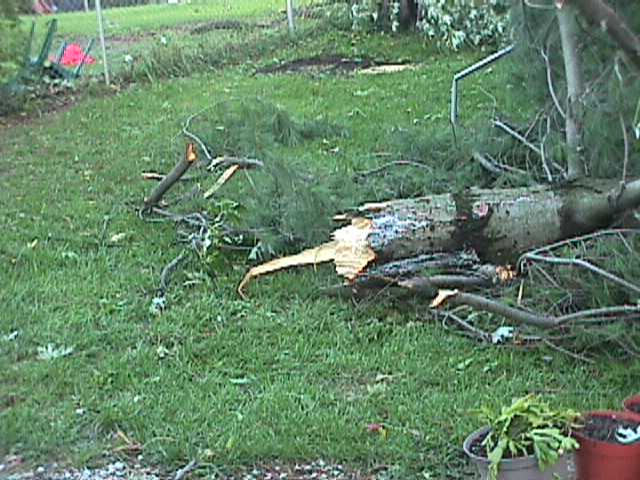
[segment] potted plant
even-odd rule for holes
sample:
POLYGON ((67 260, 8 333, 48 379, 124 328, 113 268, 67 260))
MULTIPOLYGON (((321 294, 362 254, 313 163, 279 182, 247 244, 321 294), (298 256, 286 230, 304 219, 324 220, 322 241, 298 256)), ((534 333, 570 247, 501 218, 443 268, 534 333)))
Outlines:
POLYGON ((515 400, 510 406, 504 407, 496 412, 485 410, 481 411, 481 416, 487 425, 468 436, 464 443, 464 450, 475 465, 482 480, 535 480, 570 479, 574 478, 571 459, 566 455, 578 447, 578 443, 571 435, 580 414, 572 410, 555 409, 538 397, 530 395, 515 400))
POLYGON ((579 480, 597 480, 604 479, 627 480, 640 480, 640 415, 632 412, 600 411, 594 411, 584 415, 582 420, 583 426, 575 431, 574 435, 580 445, 575 457, 578 476, 579 480))

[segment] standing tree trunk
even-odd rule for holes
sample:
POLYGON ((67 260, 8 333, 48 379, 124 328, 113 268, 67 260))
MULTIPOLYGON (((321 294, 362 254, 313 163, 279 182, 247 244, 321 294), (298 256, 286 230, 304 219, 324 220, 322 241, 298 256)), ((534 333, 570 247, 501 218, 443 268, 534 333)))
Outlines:
POLYGON ((400 16, 399 21, 401 30, 405 31, 415 26, 417 19, 418 6, 416 0, 400 0, 400 16))
POLYGON ((293 0, 287 0, 287 14, 289 33, 291 35, 293 35, 295 29, 294 18, 294 13, 293 0))
POLYGON ((576 14, 574 9, 566 4, 557 10, 557 16, 561 40, 567 86, 567 104, 565 121, 567 156, 567 176, 570 181, 585 176, 584 152, 582 139, 583 121, 584 114, 582 106, 582 96, 584 92, 584 82, 580 63, 576 14))

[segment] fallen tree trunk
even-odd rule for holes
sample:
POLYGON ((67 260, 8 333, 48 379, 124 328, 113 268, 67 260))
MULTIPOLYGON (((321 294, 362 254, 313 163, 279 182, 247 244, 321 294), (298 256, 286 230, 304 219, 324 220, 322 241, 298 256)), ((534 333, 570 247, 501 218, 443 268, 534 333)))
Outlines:
POLYGON ((416 270, 429 268, 424 259, 437 254, 458 252, 456 258, 463 263, 462 252, 469 252, 481 262, 504 264, 515 261, 519 255, 530 249, 566 238, 591 232, 611 225, 623 212, 640 205, 640 180, 623 185, 616 181, 604 180, 585 180, 561 187, 539 187, 487 190, 471 189, 460 192, 403 200, 366 204, 359 208, 354 215, 341 215, 335 219, 351 223, 333 232, 333 241, 293 256, 277 259, 251 269, 239 285, 238 290, 240 294, 253 278, 289 267, 334 262, 337 273, 351 283, 366 277, 378 269, 385 269, 392 265, 395 278, 416 274, 416 270))

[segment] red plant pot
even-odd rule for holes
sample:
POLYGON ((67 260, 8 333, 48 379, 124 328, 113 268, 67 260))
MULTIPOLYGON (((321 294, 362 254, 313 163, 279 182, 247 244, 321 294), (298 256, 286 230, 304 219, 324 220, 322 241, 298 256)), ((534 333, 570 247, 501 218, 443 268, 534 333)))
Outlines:
MULTIPOLYGON (((577 474, 577 480, 640 480, 640 442, 628 445, 616 444, 593 439, 585 436, 578 430, 573 433, 580 446, 575 455, 577 474)), ((640 422, 640 415, 632 412, 602 411, 587 412, 584 417, 607 417, 624 421, 640 422)))
POLYGON ((640 414, 640 394, 636 395, 626 398, 623 402, 623 407, 625 411, 634 412, 632 413, 640 414))

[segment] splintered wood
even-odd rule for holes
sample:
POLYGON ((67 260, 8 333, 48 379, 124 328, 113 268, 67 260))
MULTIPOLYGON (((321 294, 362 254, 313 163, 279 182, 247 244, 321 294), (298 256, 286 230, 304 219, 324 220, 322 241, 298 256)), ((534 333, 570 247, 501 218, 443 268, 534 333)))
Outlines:
POLYGON ((376 255, 367 242, 367 238, 372 229, 372 221, 364 218, 354 218, 350 225, 336 230, 333 234, 333 240, 317 247, 306 250, 298 254, 273 260, 250 269, 238 286, 238 293, 244 297, 244 291, 249 282, 260 276, 273 273, 288 268, 309 265, 317 265, 333 261, 338 274, 351 281, 361 274, 369 264, 375 260, 376 255))

